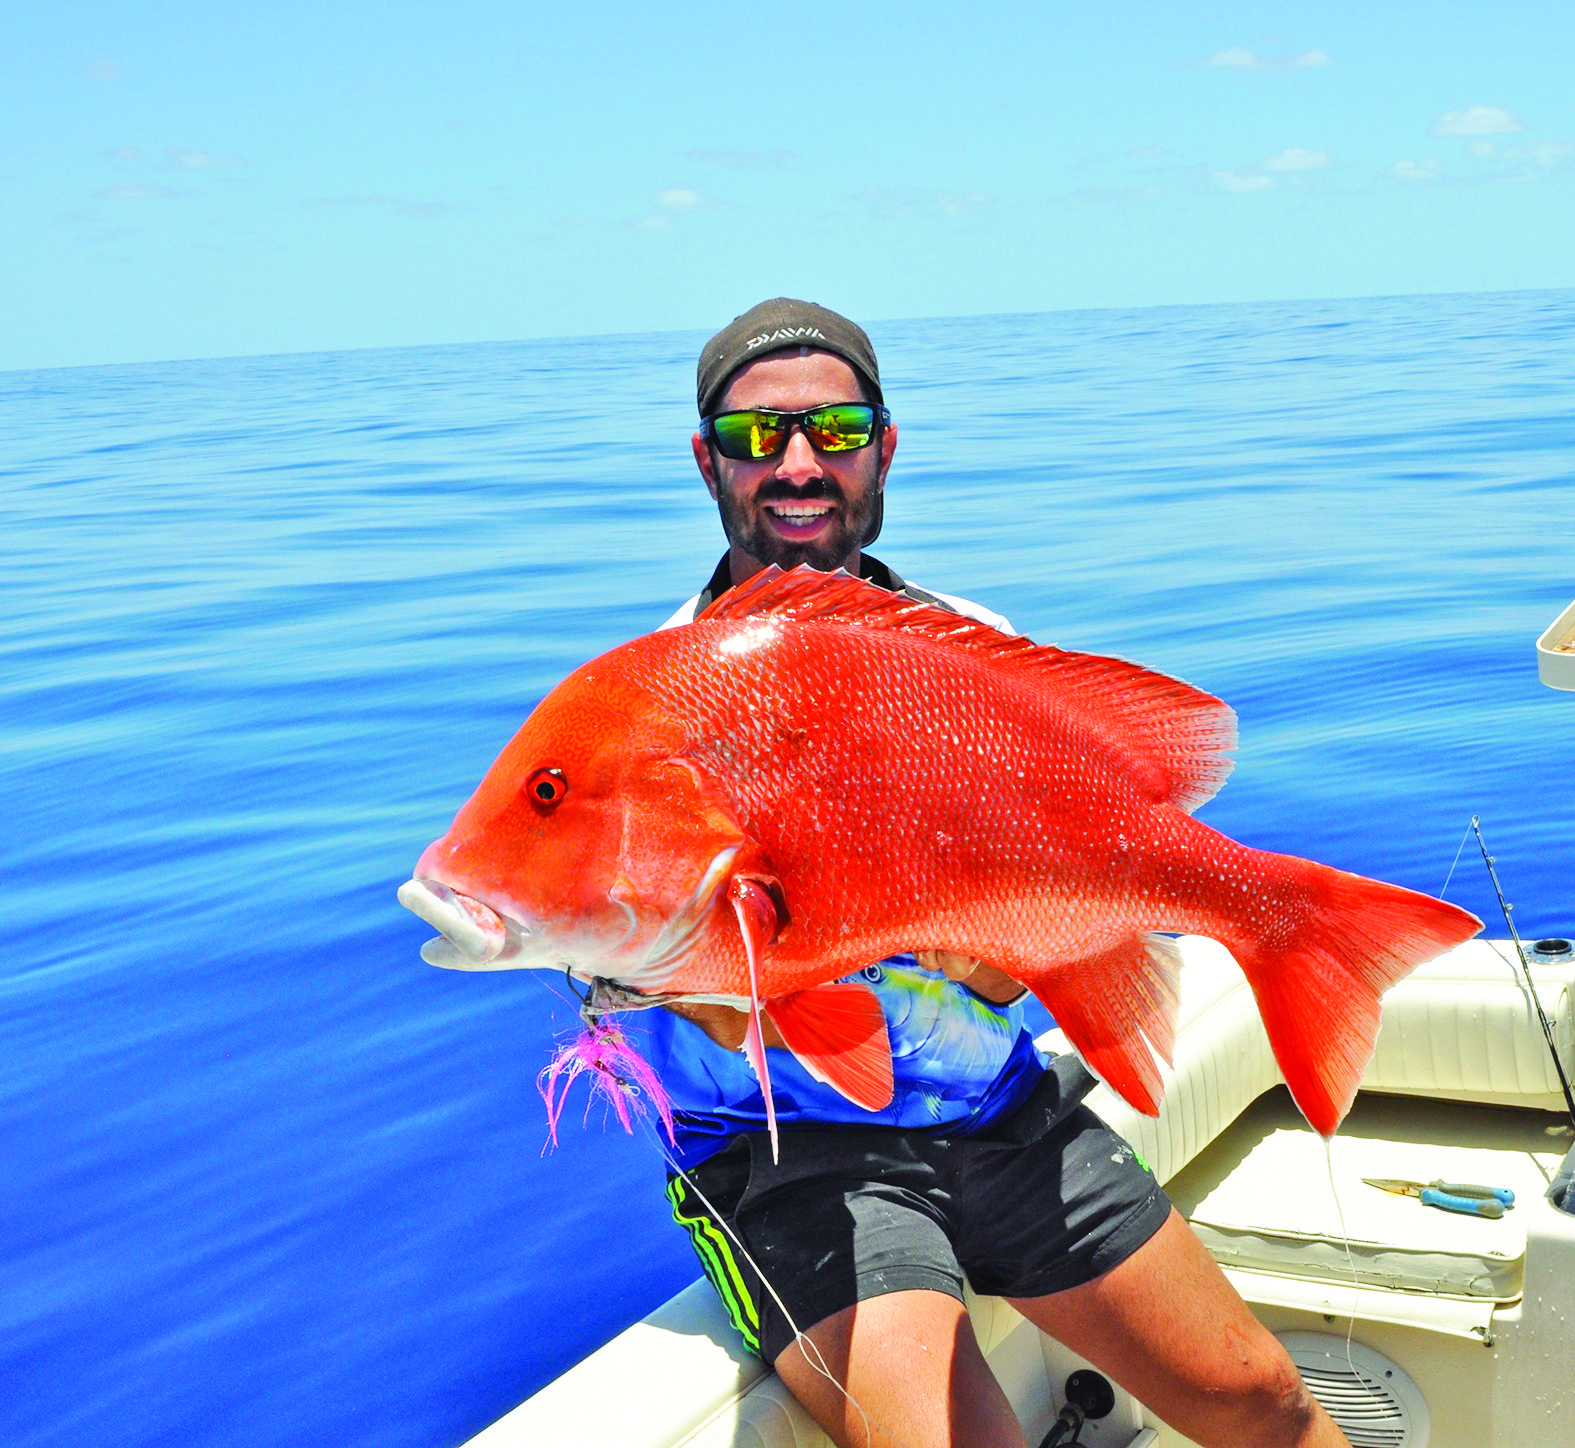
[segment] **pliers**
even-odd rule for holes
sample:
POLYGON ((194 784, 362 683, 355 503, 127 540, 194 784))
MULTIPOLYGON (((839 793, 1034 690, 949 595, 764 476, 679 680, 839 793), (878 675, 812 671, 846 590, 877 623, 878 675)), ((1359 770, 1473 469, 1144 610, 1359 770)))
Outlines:
POLYGON ((1455 1183, 1438 1180, 1429 1183, 1400 1179, 1363 1178, 1364 1183, 1392 1193, 1419 1197, 1422 1204, 1454 1212, 1489 1218, 1501 1218, 1506 1207, 1514 1206, 1515 1194, 1511 1189, 1464 1183, 1455 1183))

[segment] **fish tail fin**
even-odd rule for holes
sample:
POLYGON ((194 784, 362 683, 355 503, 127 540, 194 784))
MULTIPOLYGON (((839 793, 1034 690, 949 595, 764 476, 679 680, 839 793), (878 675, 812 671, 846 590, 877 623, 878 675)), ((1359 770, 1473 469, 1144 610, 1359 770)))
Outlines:
POLYGON ((1313 1129, 1330 1138, 1349 1109, 1377 1042, 1381 995, 1414 968, 1472 937, 1483 923, 1468 912, 1430 896, 1290 856, 1266 856, 1278 879, 1267 893, 1276 906, 1273 917, 1259 933, 1222 933, 1253 990, 1274 1054, 1295 1101, 1313 1129))

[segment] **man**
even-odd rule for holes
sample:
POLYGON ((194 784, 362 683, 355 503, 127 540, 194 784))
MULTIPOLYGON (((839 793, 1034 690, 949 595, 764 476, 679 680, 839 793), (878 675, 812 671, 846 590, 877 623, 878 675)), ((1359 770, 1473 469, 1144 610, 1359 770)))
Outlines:
MULTIPOLYGON (((847 1448, 1022 1445, 1022 1433, 976 1342, 961 1298, 964 1274, 978 1290, 1005 1296, 1032 1322, 1105 1371, 1200 1445, 1338 1445, 1346 1441, 1306 1390, 1281 1346, 1253 1317, 1131 1149, 1079 1103, 1093 1080, 1070 1056, 1044 1063, 1021 1019, 1022 986, 987 963, 931 951, 872 964, 859 976, 880 998, 892 1039, 896 1089, 890 1107, 867 1113, 809 1076, 787 1051, 774 1051, 771 1069, 782 1132, 779 1164, 763 1144, 763 1101, 741 1053, 745 1019, 729 1006, 686 1004, 655 1013, 649 1057, 676 1105, 680 1142, 668 1195, 736 1326, 837 1443, 847 1448)), ((973 603, 916 589, 862 550, 878 534, 898 429, 884 409, 875 352, 862 329, 816 305, 777 298, 751 309, 706 344, 698 366, 696 464, 719 509, 729 548, 706 587, 668 622, 674 627, 769 564, 844 570, 1004 628, 1005 620, 973 603)))

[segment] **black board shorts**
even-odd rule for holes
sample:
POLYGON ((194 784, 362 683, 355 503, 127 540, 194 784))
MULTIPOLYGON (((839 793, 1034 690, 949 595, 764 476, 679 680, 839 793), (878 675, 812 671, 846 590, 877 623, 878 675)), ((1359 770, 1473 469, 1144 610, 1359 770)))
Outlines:
POLYGON ((903 1290, 931 1289, 962 1299, 965 1278, 979 1293, 1021 1298, 1042 1296, 1086 1283, 1121 1263, 1158 1231, 1170 1212, 1170 1200, 1133 1149, 1080 1102, 1094 1080, 1075 1057, 1059 1056, 1018 1111, 975 1136, 949 1137, 891 1128, 794 1129, 780 1134, 780 1162, 773 1164, 766 1134, 748 1132, 684 1176, 670 1174, 667 1193, 676 1220, 686 1228, 708 1277, 749 1348, 770 1364, 795 1338, 787 1317, 760 1280, 763 1273, 801 1330, 865 1299, 903 1290))

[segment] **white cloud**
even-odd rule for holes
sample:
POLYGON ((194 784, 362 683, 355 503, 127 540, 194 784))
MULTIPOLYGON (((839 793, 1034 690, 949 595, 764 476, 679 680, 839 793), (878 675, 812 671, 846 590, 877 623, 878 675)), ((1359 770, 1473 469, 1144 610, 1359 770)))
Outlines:
POLYGON ((116 80, 123 79, 126 73, 124 65, 117 61, 101 58, 93 61, 80 72, 84 78, 96 80, 116 80))
POLYGON ((1465 135, 1476 136, 1517 132, 1524 129, 1522 123, 1511 113, 1503 108, 1481 105, 1473 105, 1462 110, 1447 112, 1431 127, 1432 134, 1441 135, 1465 135))
POLYGON ((991 198, 987 193, 977 191, 962 193, 942 191, 928 188, 899 186, 895 187, 866 187, 861 196, 876 215, 886 219, 908 219, 938 216, 952 218, 962 217, 990 204, 991 198))
POLYGON ((1264 169, 1285 172, 1298 172, 1319 169, 1328 165, 1330 158, 1326 152, 1296 147, 1286 149, 1264 161, 1264 169))
POLYGON ((1251 51, 1241 47, 1232 47, 1214 53, 1207 58, 1205 65, 1212 67, 1250 70, 1270 68, 1272 63, 1261 58, 1251 51))
POLYGON ((1470 155, 1475 158, 1485 158, 1494 154, 1495 150, 1494 143, 1481 140, 1477 140, 1470 143, 1468 150, 1470 155))
POLYGON ((143 159, 143 153, 136 147, 127 145, 105 149, 100 153, 104 158, 124 162, 135 162, 143 159))
POLYGON ((224 155, 217 155, 201 151, 170 147, 165 149, 167 158, 175 164, 188 169, 204 169, 236 167, 246 164, 241 158, 224 155))
POLYGON ((115 200, 135 200, 164 199, 177 196, 179 193, 161 185, 137 183, 119 183, 102 189, 94 194, 98 197, 115 200))
POLYGON ((1575 143, 1541 143, 1526 148, 1526 154, 1540 165, 1545 166, 1557 165, 1575 153, 1575 143))
POLYGON ((1261 55, 1244 47, 1230 47, 1211 54, 1203 63, 1210 67, 1243 70, 1274 70, 1288 68, 1314 68, 1326 66, 1332 63, 1330 55, 1321 49, 1311 49, 1286 58, 1261 55))
POLYGON ((674 187, 659 192, 655 199, 657 205, 665 209, 674 210, 690 209, 700 204, 702 199, 698 193, 686 187, 674 187))
POLYGON ((636 229, 665 229, 673 226, 669 217, 657 214, 652 214, 635 223, 636 229))
POLYGON ((1436 158, 1427 158, 1419 162, 1407 159, 1396 162, 1392 169, 1392 174, 1399 179, 1409 181, 1422 181, 1436 179, 1442 174, 1442 167, 1436 158))
POLYGON ((1273 179, 1265 175, 1243 174, 1230 171, 1216 171, 1212 173, 1213 182, 1222 189, 1231 192, 1253 192, 1271 189, 1276 185, 1273 179))

